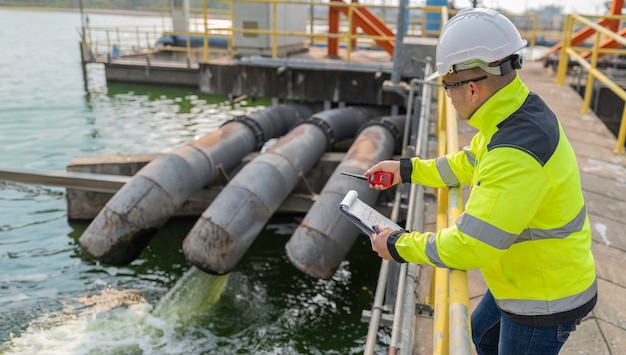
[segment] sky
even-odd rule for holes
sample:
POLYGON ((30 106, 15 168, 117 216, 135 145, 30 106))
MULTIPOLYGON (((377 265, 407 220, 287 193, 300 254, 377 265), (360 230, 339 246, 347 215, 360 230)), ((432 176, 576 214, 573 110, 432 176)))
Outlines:
MULTIPOLYGON (((585 15, 603 15, 608 14, 608 10, 605 4, 608 0, 483 0, 483 5, 487 7, 498 7, 513 13, 522 13, 530 9, 537 9, 545 6, 552 5, 560 6, 564 9, 564 13, 577 13, 585 15)), ((455 5, 458 7, 467 7, 471 6, 472 2, 471 0, 455 0, 455 5)))

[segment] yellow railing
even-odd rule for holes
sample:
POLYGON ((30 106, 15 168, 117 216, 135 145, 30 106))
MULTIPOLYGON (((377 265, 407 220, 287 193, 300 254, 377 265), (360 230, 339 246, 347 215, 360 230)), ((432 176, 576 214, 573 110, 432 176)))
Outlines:
MULTIPOLYGON (((557 83, 562 86, 565 82, 565 78, 569 64, 569 59, 572 58, 588 71, 588 74, 584 98, 584 102, 581 112, 584 113, 588 112, 591 100, 594 79, 598 80, 619 97, 626 102, 626 91, 597 68, 598 61, 598 57, 603 54, 613 54, 622 55, 626 54, 626 50, 622 48, 618 49, 601 48, 600 43, 602 39, 609 38, 615 41, 622 47, 626 46, 626 40, 620 35, 598 24, 586 17, 575 14, 569 14, 566 19, 563 32, 563 46, 560 52, 560 56, 557 71, 557 83), (587 26, 595 30, 595 36, 592 48, 572 46, 572 37, 577 23, 583 26, 587 26), (591 60, 589 61, 583 57, 581 53, 591 51, 591 60)), ((613 151, 617 154, 623 154, 626 137, 626 104, 622 114, 619 130, 617 137, 617 143, 613 151)), ((626 20, 626 16, 604 16, 600 18, 620 20, 620 22, 626 20)))
MULTIPOLYGON (((208 62, 212 54, 223 55, 235 55, 234 38, 235 34, 250 35, 263 35, 271 37, 271 57, 278 58, 278 38, 282 36, 287 37, 302 37, 303 44, 307 41, 312 44, 334 38, 341 44, 345 45, 345 60, 349 62, 355 49, 354 44, 366 44, 373 47, 376 41, 395 41, 395 36, 376 36, 360 33, 352 34, 354 9, 365 8, 382 12, 389 10, 397 11, 397 6, 393 6, 338 2, 282 0, 216 0, 229 5, 227 10, 206 9, 206 0, 204 0, 205 10, 191 9, 190 14, 193 24, 187 32, 173 31, 173 22, 167 19, 174 10, 182 10, 172 8, 161 11, 161 26, 141 27, 86 27, 86 41, 94 56, 99 57, 106 55, 109 61, 114 53, 120 56, 145 55, 149 57, 159 51, 176 52, 184 53, 187 61, 208 62), (340 33, 332 34, 328 33, 328 17, 313 16, 308 18, 308 27, 306 31, 284 31, 277 28, 278 7, 283 5, 327 8, 332 7, 348 7, 348 16, 340 16, 340 33), (272 16, 266 28, 249 29, 234 27, 232 8, 235 3, 269 3, 272 16), (155 44, 162 35, 182 36, 186 38, 186 46, 165 46, 156 48, 155 44), (218 48, 209 44, 210 39, 224 38, 226 42, 226 49, 218 48), (203 38, 203 46, 194 46, 191 42, 190 37, 203 38)), ((424 6, 409 6, 406 11, 413 14, 421 12, 421 16, 410 16, 406 24, 407 30, 405 37, 439 36, 439 31, 426 30, 427 15, 433 13, 440 14, 441 22, 439 28, 448 15, 454 15, 455 11, 443 12, 441 7, 424 6)), ((526 31, 524 36, 533 44, 536 33, 536 16, 530 31, 526 31)), ((396 31, 394 22, 391 31, 396 31)))
MULTIPOLYGON (((263 29, 254 29, 231 28, 234 33, 265 35, 270 35, 272 38, 272 57, 277 58, 277 36, 302 37, 304 42, 307 38, 312 42, 322 40, 326 41, 330 38, 337 38, 340 43, 345 43, 346 47, 346 60, 350 62, 352 53, 354 49, 352 45, 353 41, 366 41, 371 44, 374 41, 395 41, 395 36, 378 36, 362 34, 352 34, 350 30, 352 27, 354 9, 358 8, 379 9, 398 9, 394 6, 376 5, 369 4, 334 2, 297 1, 289 0, 225 0, 230 2, 257 3, 268 3, 272 4, 272 18, 273 20, 271 28, 263 29), (278 17, 277 6, 281 4, 308 6, 335 7, 344 7, 348 8, 347 22, 342 22, 346 25, 339 26, 344 30, 337 34, 330 34, 325 31, 317 32, 306 31, 306 32, 283 31, 277 30, 276 21, 278 17)), ((427 12, 441 13, 441 7, 407 7, 407 10, 418 10, 424 13, 423 20, 427 12)), ((422 36, 424 32, 417 32, 416 36, 422 36)), ((328 23, 327 16, 326 23, 328 23)))
POLYGON ((94 26, 86 27, 86 40, 88 45, 96 56, 102 53, 111 55, 117 49, 118 53, 136 54, 151 49, 156 40, 161 36, 164 31, 161 27, 154 25, 150 26, 126 26, 106 27, 94 26))
MULTIPOLYGON (((180 52, 185 53, 188 60, 202 55, 202 59, 207 61, 209 56, 208 49, 208 38, 226 38, 229 44, 227 48, 232 47, 232 34, 230 10, 214 9, 209 9, 205 11, 194 9, 190 9, 189 31, 173 31, 174 25, 171 13, 176 10, 180 11, 184 9, 169 8, 160 10, 161 25, 125 26, 85 26, 85 40, 94 57, 106 56, 110 59, 115 57, 143 55, 150 56, 156 52, 163 50, 170 52, 180 52), (155 47, 156 43, 163 35, 184 36, 186 43, 185 47, 171 46, 155 47), (190 37, 202 38, 204 43, 202 47, 193 47, 190 37), (218 25, 228 24, 228 26, 218 27, 214 25, 216 20, 218 25), (213 22, 209 25, 209 19, 213 22)), ((225 51, 211 47, 211 50, 223 55, 225 51)))
MULTIPOLYGON (((433 300, 434 314, 433 354, 467 354, 471 354, 471 335, 469 317, 469 302, 468 281, 466 271, 443 268, 435 268, 431 286, 431 300, 433 300)), ((438 148, 438 155, 440 156, 458 151, 457 117, 450 101, 442 87, 438 89, 438 121, 437 126, 438 148)), ((440 230, 453 225, 463 210, 462 191, 460 187, 437 190, 438 202, 438 208, 436 228, 440 230)))
MULTIPOLYGON (((202 58, 206 63, 209 59, 209 49, 208 38, 226 38, 228 42, 227 53, 233 54, 233 37, 235 33, 247 35, 269 35, 272 39, 272 57, 276 58, 278 54, 277 47, 277 40, 278 36, 302 37, 304 41, 308 39, 311 43, 326 41, 330 38, 337 38, 340 44, 346 45, 345 57, 347 61, 351 61, 351 55, 354 50, 353 43, 364 43, 373 46, 374 41, 394 41, 396 36, 377 36, 361 34, 352 34, 350 30, 353 20, 351 16, 355 8, 382 9, 398 9, 394 6, 372 5, 366 5, 354 3, 278 0, 223 0, 219 2, 228 3, 231 8, 235 2, 246 3, 271 3, 272 19, 269 28, 249 29, 233 27, 232 12, 222 10, 202 12, 204 22, 200 27, 201 31, 190 31, 186 32, 174 31, 172 24, 165 20, 169 16, 170 11, 161 10, 162 22, 161 26, 140 27, 136 26, 94 27, 86 27, 86 39, 88 46, 96 56, 103 54, 110 56, 114 51, 121 55, 144 54, 151 54, 160 49, 165 49, 171 52, 185 52, 188 58, 199 52, 203 53, 202 58), (340 27, 340 33, 334 34, 327 33, 328 16, 316 16, 308 20, 313 28, 318 23, 317 30, 309 30, 301 32, 278 30, 276 21, 278 5, 291 5, 327 7, 347 7, 349 15, 341 18, 340 27), (154 44, 163 34, 175 36, 184 36, 188 39, 185 47, 169 46, 162 48, 155 48, 154 44), (193 48, 188 37, 198 37, 205 38, 202 48, 193 48), (210 22, 216 20, 223 20, 228 18, 231 26, 217 27, 211 27, 210 22), (324 24, 319 25, 320 21, 324 24)), ((441 7, 406 7, 410 11, 422 11, 422 19, 409 21, 407 37, 420 37, 429 33, 425 30, 427 13, 441 13, 441 7)), ((192 11, 197 20, 198 11, 192 11)), ((438 31, 432 33, 438 35, 438 31)), ((224 54, 222 50, 218 54, 224 54)))

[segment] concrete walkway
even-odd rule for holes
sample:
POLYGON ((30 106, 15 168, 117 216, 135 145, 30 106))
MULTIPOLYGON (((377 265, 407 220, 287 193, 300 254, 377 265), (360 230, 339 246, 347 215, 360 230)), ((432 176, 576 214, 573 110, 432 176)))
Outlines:
MULTIPOLYGON (((530 90, 541 96, 559 118, 577 155, 586 205, 593 231, 593 250, 599 282, 599 296, 596 308, 587 316, 562 349, 561 354, 569 355, 578 354, 610 355, 626 354, 626 156, 613 154, 613 150, 616 145, 616 138, 593 112, 582 114, 583 99, 570 87, 556 85, 556 75, 539 62, 526 62, 519 74, 530 90)), ((432 322, 426 318, 419 318, 416 339, 422 344, 415 344, 414 354, 432 354, 432 322)), ((468 273, 470 287, 470 306, 472 311, 485 292, 486 286, 479 271, 473 270, 468 273)), ((476 131, 464 121, 459 121, 459 148, 467 145, 476 131)), ((424 266, 420 273, 420 287, 418 291, 418 303, 427 294, 430 284, 430 272, 424 266)))

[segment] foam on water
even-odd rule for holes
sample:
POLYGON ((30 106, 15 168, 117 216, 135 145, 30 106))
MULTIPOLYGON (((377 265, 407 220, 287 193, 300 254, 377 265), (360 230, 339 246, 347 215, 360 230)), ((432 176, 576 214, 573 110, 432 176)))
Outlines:
POLYGON ((32 322, 26 331, 18 337, 13 337, 0 350, 1 354, 115 354, 194 353, 201 349, 205 351, 216 346, 215 337, 199 326, 194 325, 193 315, 205 311, 217 302, 226 284, 228 276, 218 276, 210 275, 192 267, 161 300, 154 308, 139 295, 131 290, 123 290, 107 289, 96 295, 77 299, 85 306, 72 309, 67 309, 61 314, 48 314, 32 322))

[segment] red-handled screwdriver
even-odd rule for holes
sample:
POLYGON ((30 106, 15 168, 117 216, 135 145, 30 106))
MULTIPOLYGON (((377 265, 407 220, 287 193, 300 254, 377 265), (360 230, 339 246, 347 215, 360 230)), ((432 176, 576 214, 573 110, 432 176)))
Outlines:
POLYGON ((341 174, 368 181, 372 185, 380 185, 386 188, 388 188, 392 186, 394 174, 390 172, 378 171, 369 175, 369 180, 366 176, 345 172, 341 172, 341 174))

